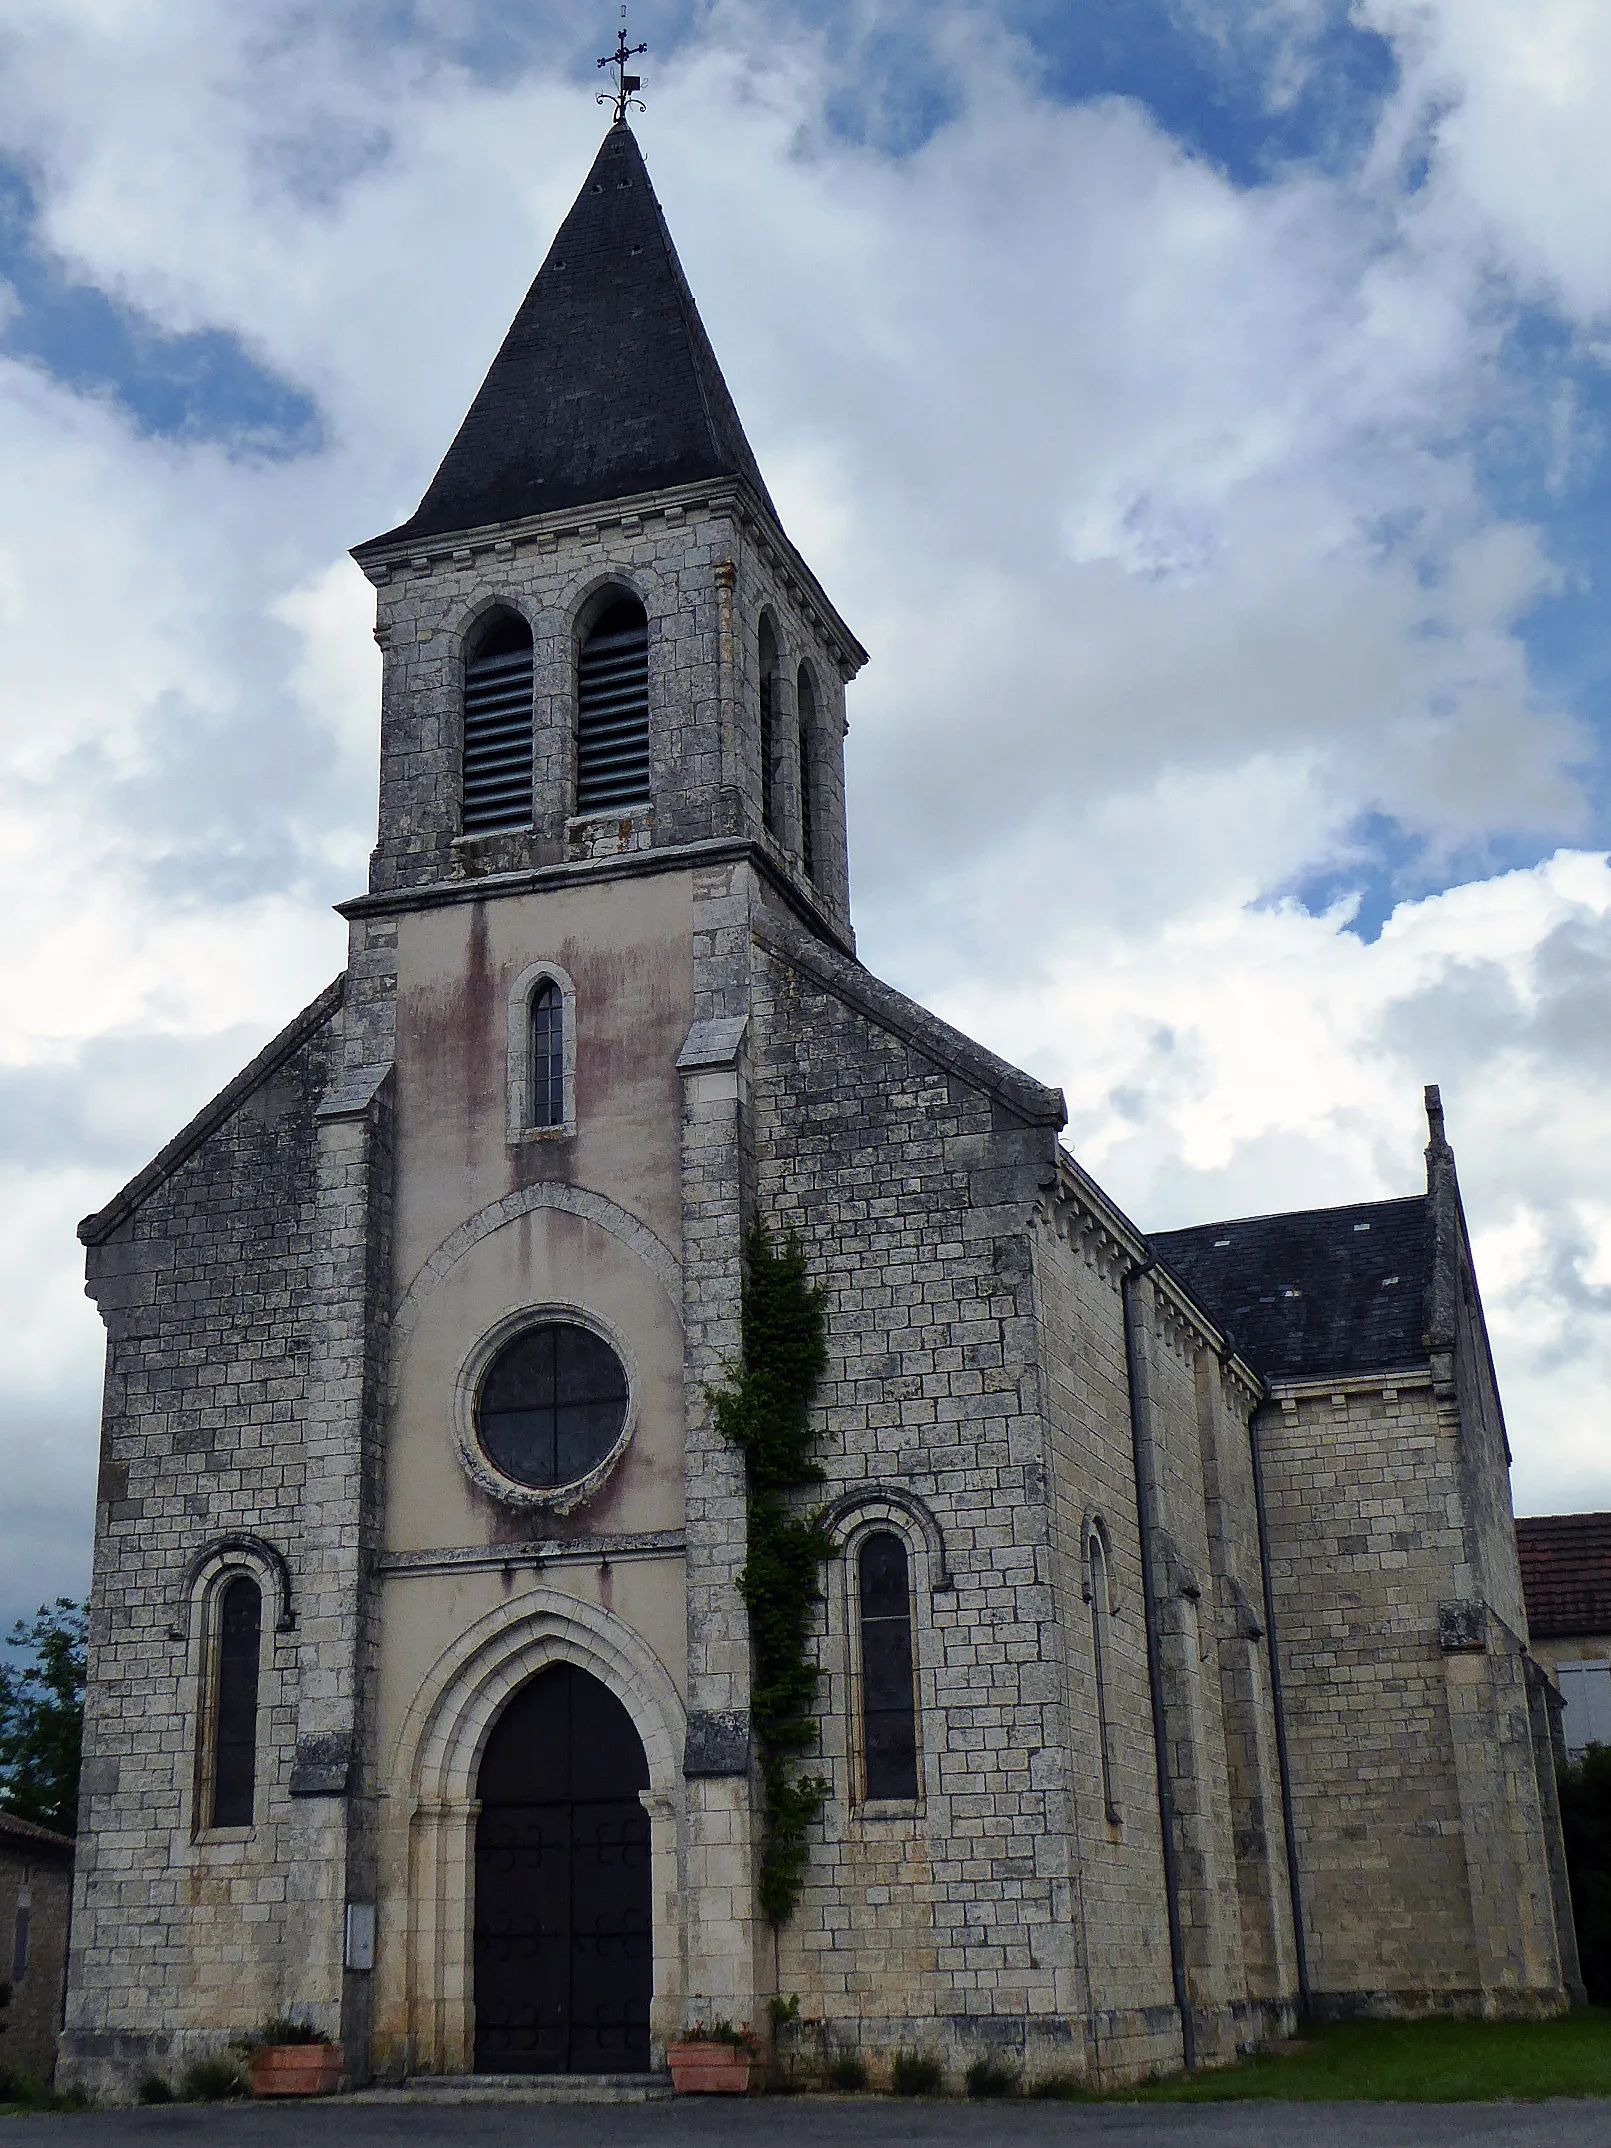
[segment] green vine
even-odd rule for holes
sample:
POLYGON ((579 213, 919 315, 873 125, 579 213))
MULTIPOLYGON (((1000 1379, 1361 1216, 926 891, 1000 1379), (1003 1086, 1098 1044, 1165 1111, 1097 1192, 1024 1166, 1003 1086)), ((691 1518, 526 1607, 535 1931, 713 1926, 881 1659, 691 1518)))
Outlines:
POLYGON ((823 1288, 808 1283, 803 1250, 792 1235, 777 1246, 759 1221, 748 1234, 742 1299, 742 1356, 733 1382, 712 1398, 718 1427, 745 1459, 749 1549, 738 1583, 748 1613, 753 1655, 751 1718, 765 1801, 758 1892, 762 1911, 775 1928, 787 1922, 799 1901, 808 1854, 807 1835, 831 1788, 824 1776, 798 1773, 795 1763, 818 1739, 813 1709, 820 1671, 806 1650, 821 1570, 831 1546, 817 1511, 801 1514, 790 1506, 791 1495, 824 1480, 814 1456, 809 1407, 827 1364, 823 1288))

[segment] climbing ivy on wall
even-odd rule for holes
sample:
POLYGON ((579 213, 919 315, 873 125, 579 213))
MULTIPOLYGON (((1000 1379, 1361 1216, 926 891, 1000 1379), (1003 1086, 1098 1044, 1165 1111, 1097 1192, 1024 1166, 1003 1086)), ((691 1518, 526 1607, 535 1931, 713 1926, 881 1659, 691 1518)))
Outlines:
POLYGON ((753 1652, 752 1727, 763 1786, 764 1813, 758 1894, 763 1912, 775 1927, 786 1923, 798 1902, 808 1855, 807 1834, 831 1787, 824 1777, 800 1772, 797 1761, 815 1744, 819 1729, 812 1710, 820 1674, 806 1647, 823 1564, 832 1546, 816 1511, 800 1513, 793 1496, 824 1479, 815 1457, 809 1407, 826 1366, 824 1289, 808 1283, 803 1250, 792 1235, 778 1244, 758 1221, 747 1237, 742 1303, 742 1358, 729 1386, 712 1397, 718 1428, 744 1457, 749 1545, 739 1584, 748 1615, 753 1652))

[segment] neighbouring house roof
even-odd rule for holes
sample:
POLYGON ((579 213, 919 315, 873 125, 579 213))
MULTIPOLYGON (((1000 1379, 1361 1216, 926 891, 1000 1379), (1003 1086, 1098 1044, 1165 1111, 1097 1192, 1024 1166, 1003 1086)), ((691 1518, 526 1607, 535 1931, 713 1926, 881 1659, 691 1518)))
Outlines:
POLYGON ((1244 1357, 1266 1378, 1304 1378, 1392 1369, 1426 1361, 1427 1296, 1433 1256, 1432 1220, 1426 1195, 1408 1198, 1221 1222, 1149 1235, 1150 1246, 1230 1338, 1244 1357))
POLYGON ((55 1860, 71 1859, 76 1846, 73 1838, 0 1810, 0 1852, 19 1853, 25 1857, 47 1856, 55 1860))
POLYGON ((745 479, 775 519, 775 512, 700 318, 631 128, 621 121, 611 126, 581 189, 421 504, 410 519, 371 544, 436 536, 725 476, 745 479))
POLYGON ((1611 1513, 1585 1513, 1517 1519, 1515 1526, 1529 1629, 1533 1638, 1611 1635, 1611 1513))

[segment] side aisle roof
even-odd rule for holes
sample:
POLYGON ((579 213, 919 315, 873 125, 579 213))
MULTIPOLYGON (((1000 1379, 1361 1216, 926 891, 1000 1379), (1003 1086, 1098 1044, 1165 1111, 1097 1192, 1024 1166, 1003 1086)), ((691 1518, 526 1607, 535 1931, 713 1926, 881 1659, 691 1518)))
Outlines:
POLYGON ((1431 1208, 1427 1195, 1228 1221, 1150 1234, 1149 1243, 1264 1376, 1298 1378, 1392 1369, 1424 1362, 1434 1252, 1431 1208))

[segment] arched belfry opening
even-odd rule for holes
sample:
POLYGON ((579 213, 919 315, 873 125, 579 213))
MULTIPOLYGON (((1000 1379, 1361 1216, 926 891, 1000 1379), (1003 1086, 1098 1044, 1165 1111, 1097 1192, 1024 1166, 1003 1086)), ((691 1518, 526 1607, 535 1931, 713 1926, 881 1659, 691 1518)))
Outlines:
POLYGON ((779 651, 776 633, 771 618, 763 613, 758 630, 757 644, 759 710, 759 746, 762 822, 767 832, 778 833, 777 767, 778 695, 779 651))
POLYGON ((653 1978, 649 1817, 640 1794, 650 1786, 644 1748, 625 1706, 596 1678, 573 1663, 558 1663, 542 1671, 515 1693, 490 1732, 477 1778, 474 1956, 475 2068, 486 2073, 646 2073, 653 1978))
POLYGON ((532 817, 533 740, 533 639, 530 627, 520 615, 501 605, 479 622, 466 645, 464 671, 462 829, 467 835, 528 826, 532 817))
POLYGON ((577 692, 577 812, 583 815, 646 803, 650 796, 647 617, 642 603, 623 592, 614 596, 591 624, 579 647, 577 692))

